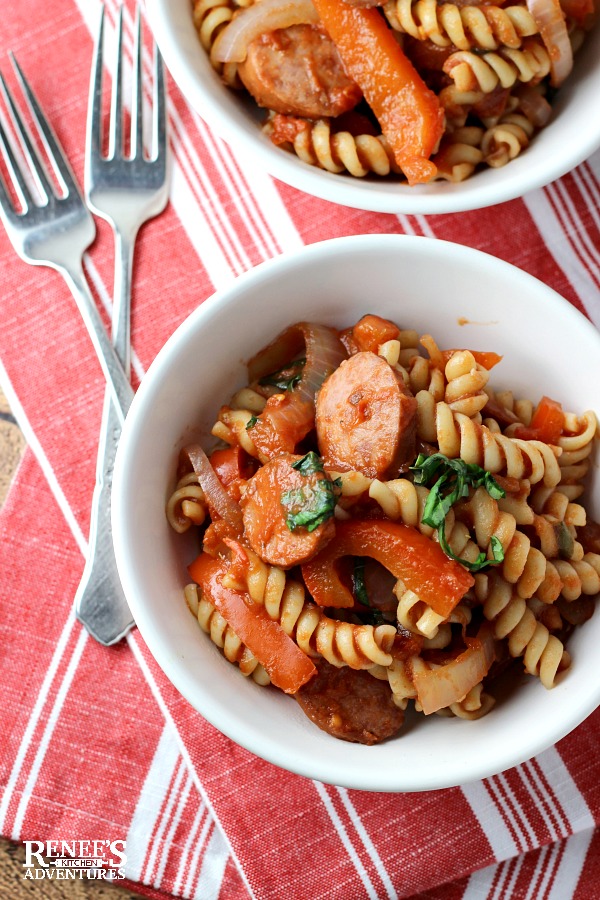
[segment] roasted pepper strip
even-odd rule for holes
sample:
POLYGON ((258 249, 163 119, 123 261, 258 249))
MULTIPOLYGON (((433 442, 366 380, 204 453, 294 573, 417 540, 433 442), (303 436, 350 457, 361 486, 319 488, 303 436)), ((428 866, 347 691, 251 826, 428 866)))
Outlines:
POLYGON ((246 593, 225 588, 221 580, 230 565, 226 560, 214 558, 203 552, 188 568, 190 576, 200 587, 203 593, 228 623, 238 637, 248 648, 265 668, 275 686, 287 693, 294 693, 316 673, 316 668, 310 659, 286 633, 278 622, 271 619, 263 607, 253 602, 246 593))
POLYGON ((444 131, 444 113, 436 95, 429 89, 401 49, 380 11, 374 8, 355 7, 341 0, 314 0, 320 19, 337 48, 347 73, 360 87, 366 100, 376 117, 400 167, 411 185, 429 182, 437 173, 436 165, 429 160, 444 131))
POLYGON ((301 568, 307 589, 316 603, 323 607, 352 607, 354 602, 351 592, 342 582, 335 568, 336 561, 345 556, 368 556, 377 560, 438 614, 447 617, 474 583, 474 579, 461 565, 447 557, 437 543, 410 526, 385 520, 356 520, 337 523, 336 537, 318 554, 301 568))
POLYGON ((560 403, 544 395, 537 406, 529 426, 518 426, 514 431, 514 436, 519 439, 530 440, 538 440, 551 445, 557 445, 561 435, 564 424, 564 413, 560 403))

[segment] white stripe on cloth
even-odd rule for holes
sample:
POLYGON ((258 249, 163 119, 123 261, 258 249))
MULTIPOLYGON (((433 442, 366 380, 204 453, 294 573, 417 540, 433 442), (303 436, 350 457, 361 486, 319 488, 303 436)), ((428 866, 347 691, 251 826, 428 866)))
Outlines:
MULTIPOLYGON (((531 812, 541 815, 546 825, 548 836, 553 841, 593 827, 594 819, 585 799, 579 790, 557 749, 552 746, 529 762, 519 766, 515 770, 532 798, 531 812), (536 767, 543 773, 546 784, 542 782, 536 767)), ((498 861, 505 860, 535 847, 540 842, 529 818, 529 811, 518 802, 505 773, 490 779, 464 786, 462 790, 487 838, 493 853, 498 861)))
MULTIPOLYGON (((127 836, 127 862, 123 873, 136 882, 160 888, 173 846, 173 838, 194 785, 180 752, 175 730, 168 722, 163 731, 139 797, 127 836)), ((196 897, 206 900, 220 895, 226 866, 230 855, 228 846, 202 803, 190 829, 182 854, 173 890, 185 897, 196 897), (203 819, 202 832, 198 835, 199 826, 203 819), (188 875, 184 886, 183 879, 187 869, 188 875), (211 832, 208 843, 205 838, 211 832), (196 849, 190 854, 193 845, 196 849)))
POLYGON ((256 900, 245 873, 213 809, 202 783, 198 777, 184 741, 174 723, 171 715, 158 686, 145 660, 141 649, 138 644, 137 632, 133 631, 127 635, 127 642, 163 715, 167 723, 171 728, 176 738, 180 752, 192 776, 194 783, 214 822, 219 828, 228 851, 237 867, 239 873, 250 896, 251 900, 256 900))
POLYGON ((180 758, 178 746, 171 727, 165 725, 158 743, 149 769, 137 801, 136 807, 127 834, 127 864, 123 867, 126 876, 137 883, 141 880, 148 852, 148 835, 153 832, 155 823, 165 802, 165 798, 180 758))
POLYGON ((288 251, 301 247, 303 243, 298 232, 293 223, 272 178, 259 167, 252 165, 240 172, 239 162, 227 145, 219 140, 196 112, 192 111, 192 116, 197 129, 216 166, 222 173, 224 183, 232 186, 237 208, 250 233, 254 229, 256 245, 263 259, 276 255, 284 249, 288 251), (256 198, 260 198, 260 205, 256 202, 256 198), (268 210, 268 218, 263 214, 268 210))
POLYGON ((21 833, 21 827, 43 763, 49 743, 57 723, 65 700, 76 672, 82 654, 88 639, 88 633, 82 629, 77 640, 66 670, 52 706, 41 738, 39 742, 15 816, 11 834, 13 840, 18 840, 21 833))
POLYGON ((336 789, 348 814, 356 832, 364 848, 370 857, 386 891, 386 896, 392 900, 397 900, 398 895, 393 885, 390 877, 378 852, 366 828, 354 806, 346 789, 338 786, 336 789))
POLYGON ((210 900, 219 897, 221 885, 223 881, 226 866, 229 856, 229 849, 220 829, 213 824, 212 833, 206 849, 204 853, 195 891, 193 895, 194 900, 210 900))
POLYGON ((468 784, 462 787, 462 791, 487 839, 495 858, 500 861, 517 855, 520 849, 517 845, 503 817, 497 804, 492 798, 486 786, 487 782, 477 781, 468 784))
MULTIPOLYGON (((522 883, 519 886, 519 896, 527 900, 569 900, 573 897, 584 866, 586 857, 594 832, 592 828, 580 832, 563 841, 545 847, 539 852, 537 861, 528 886, 522 883)), ((513 895, 523 869, 525 857, 521 856, 515 859, 487 867, 471 874, 461 900, 502 900, 513 895)))
POLYGON ((372 900, 379 900, 376 890, 349 836, 346 828, 339 816, 327 792, 326 786, 319 782, 313 780, 313 784, 328 814, 335 829, 365 888, 366 894, 372 900))
POLYGON ((71 509, 59 482, 40 442, 32 427, 4 366, 0 359, 0 386, 25 440, 37 459, 54 497, 68 525, 79 548, 85 556, 87 552, 88 543, 71 509))
MULTIPOLYGON (((560 199, 555 203, 550 201, 556 199, 556 190, 552 185, 547 188, 526 194, 523 199, 550 253, 562 270, 579 296, 591 319, 600 328, 600 294, 598 290, 598 275, 597 262, 592 269, 582 261, 578 248, 574 244, 580 234, 585 234, 585 229, 581 229, 580 220, 573 209, 572 213, 576 225, 580 230, 572 238, 569 232, 573 230, 564 227, 564 212, 560 208, 560 199)), ((576 180, 588 207, 593 207, 595 194, 590 195, 591 176, 586 173, 586 177, 576 180)), ((600 153, 596 152, 581 168, 585 172, 587 166, 597 181, 600 177, 600 153)))
POLYGON ((595 823, 591 810, 555 746, 538 755, 535 759, 551 787, 556 802, 564 813, 572 833, 584 831, 594 827, 595 823))
MULTIPOLYGON (((167 866, 171 846, 178 827, 182 819, 185 807, 193 787, 193 782, 181 758, 180 772, 184 775, 183 784, 179 781, 180 786, 178 801, 172 814, 167 808, 163 817, 164 827, 161 831, 162 847, 162 853, 156 868, 156 874, 152 877, 152 869, 148 869, 149 875, 148 882, 158 889, 160 885, 167 866)), ((158 834, 155 843, 158 843, 158 834)))
POLYGON ((544 900, 568 900, 573 896, 584 867, 585 861, 594 832, 593 828, 578 833, 569 838, 565 843, 563 853, 550 890, 544 900))
POLYGON ((206 807, 202 803, 195 816, 182 851, 178 870, 173 885, 173 893, 177 894, 181 893, 184 897, 190 897, 192 893, 198 875, 199 863, 207 837, 214 824, 212 817, 206 807))
MULTIPOLYGON (((70 610, 60 634, 19 745, 15 759, 0 804, 0 832, 6 834, 7 814, 17 783, 23 772, 24 763, 59 667, 65 653, 76 622, 73 610, 70 610)), ((16 394, 4 366, 0 360, 0 385, 24 437, 35 456, 78 546, 84 555, 87 551, 87 542, 74 516, 52 468, 16 394)), ((73 662, 78 662, 84 647, 86 635, 82 635, 78 642, 56 697, 51 716, 48 721, 44 733, 45 742, 44 753, 74 673, 73 662)), ((33 767, 29 773, 25 787, 11 830, 12 840, 19 840, 20 828, 43 756, 40 745, 34 759, 35 776, 32 780, 33 767)))
MULTIPOLYGON (((178 804, 182 785, 185 778, 185 767, 180 755, 178 757, 174 773, 167 783, 166 801, 161 808, 159 816, 152 828, 146 831, 148 840, 146 858, 141 879, 143 883, 156 887, 159 884, 155 882, 153 875, 159 856, 165 849, 165 834, 170 823, 176 820, 174 812, 178 804)), ((168 853, 168 846, 165 851, 168 853)))

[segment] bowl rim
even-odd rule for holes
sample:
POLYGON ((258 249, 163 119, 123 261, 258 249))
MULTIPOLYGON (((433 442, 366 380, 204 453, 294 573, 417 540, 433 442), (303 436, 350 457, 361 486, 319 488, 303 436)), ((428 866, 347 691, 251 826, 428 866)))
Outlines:
MULTIPOLYGON (((392 183, 350 177, 346 178, 303 163, 293 154, 284 152, 270 144, 257 127, 255 135, 244 130, 216 95, 203 89, 202 82, 190 69, 180 45, 169 0, 146 0, 147 15, 164 60, 175 82, 192 107, 233 149, 241 147, 264 170, 287 185, 323 200, 367 211, 401 214, 439 214, 471 211, 510 201, 551 183, 571 171, 587 159, 600 145, 600 127, 575 141, 562 141, 564 157, 548 154, 540 160, 536 155, 531 165, 523 164, 523 157, 512 161, 509 186, 495 174, 506 168, 481 170, 476 176, 456 184, 440 180, 429 185, 409 187, 406 183, 392 183)), ((530 160, 535 151, 535 142, 528 150, 530 160)), ((198 64, 204 67, 204 60, 201 56, 198 64)), ((570 89, 568 80, 563 90, 570 89)), ((210 64, 206 58, 206 67, 210 70, 210 64)))
POLYGON ((545 730, 543 737, 534 730, 524 738, 519 754, 515 757, 507 749, 505 762, 499 768, 482 759, 469 776, 433 770, 416 785, 408 783, 401 773, 394 784, 381 777, 375 764, 371 770, 340 778, 338 759, 302 760, 289 756, 283 762, 275 744, 265 735, 248 735, 243 725, 206 692, 202 696, 202 709, 198 705, 198 684, 186 668, 162 640, 154 616, 142 602, 126 552, 129 541, 123 485, 127 483, 128 473, 136 464, 128 449, 137 420, 143 418, 152 405, 152 393, 159 381, 164 362, 176 356, 181 346, 189 342, 215 310, 232 303, 241 295, 297 265, 308 265, 319 257, 329 258, 333 252, 352 252, 359 247, 367 255, 372 249, 422 248, 435 246, 444 253, 459 257, 463 264, 493 262, 494 267, 522 285, 523 291, 529 289, 545 295, 545 301, 559 308, 563 319, 576 321, 600 347, 600 334, 588 319, 563 297, 543 282, 512 264, 479 250, 448 241, 419 236, 390 234, 362 234, 321 241, 263 262, 239 276, 227 286, 216 291, 189 314, 168 338, 151 364, 135 396, 124 425, 116 460, 113 482, 112 528, 118 571, 137 626, 152 655, 168 679, 193 708, 222 733, 260 758, 301 776, 360 790, 416 792, 459 786, 494 775, 520 764, 552 746, 584 721, 600 705, 600 688, 578 694, 561 717, 560 726, 545 730))

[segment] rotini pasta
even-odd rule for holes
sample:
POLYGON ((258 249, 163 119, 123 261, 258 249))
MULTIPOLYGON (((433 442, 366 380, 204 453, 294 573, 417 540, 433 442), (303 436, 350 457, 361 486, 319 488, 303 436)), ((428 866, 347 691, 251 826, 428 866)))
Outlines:
POLYGON ((549 88, 558 87, 569 73, 590 24, 583 12, 570 19, 556 6, 552 28, 522 1, 499 6, 479 2, 465 5, 433 0, 389 0, 371 12, 352 0, 298 0, 292 10, 271 1, 257 8, 253 0, 193 0, 194 20, 201 45, 228 87, 245 90, 266 113, 262 131, 277 145, 309 164, 334 174, 360 178, 405 178, 412 184, 439 179, 457 183, 470 177, 481 168, 503 166, 525 151, 535 133, 547 123, 552 113, 549 88), (402 92, 391 87, 400 71, 412 90, 402 92), (374 76, 364 62, 367 57, 386 61, 374 76), (343 19, 344 3, 354 6, 354 20, 343 19), (399 106, 410 97, 419 98, 408 113, 399 106), (418 119, 415 129, 398 125, 418 119), (521 107, 524 86, 530 92, 521 107))
POLYGON ((523 38, 538 33, 538 26, 526 6, 516 5, 504 7, 480 6, 457 6, 451 3, 439 4, 433 0, 391 0, 385 7, 386 15, 396 29, 406 33, 418 40, 429 41, 440 47, 455 47, 460 50, 469 50, 476 48, 483 50, 496 50, 501 46, 515 49, 521 46, 523 38))
POLYGON ((313 721, 335 737, 372 743, 396 734, 408 703, 418 712, 474 720, 493 710, 496 665, 512 659, 549 690, 571 665, 564 641, 573 627, 589 618, 600 593, 600 555, 595 530, 580 499, 591 462, 598 421, 591 411, 576 416, 545 396, 536 403, 490 385, 498 354, 459 348, 444 349, 432 338, 370 314, 342 332, 309 323, 291 327, 249 363, 249 382, 221 406, 211 434, 221 442, 209 456, 195 444, 182 450, 177 482, 165 506, 168 520, 175 532, 198 528, 203 549, 187 569, 193 581, 184 592, 188 608, 223 656, 258 684, 290 692, 313 721))

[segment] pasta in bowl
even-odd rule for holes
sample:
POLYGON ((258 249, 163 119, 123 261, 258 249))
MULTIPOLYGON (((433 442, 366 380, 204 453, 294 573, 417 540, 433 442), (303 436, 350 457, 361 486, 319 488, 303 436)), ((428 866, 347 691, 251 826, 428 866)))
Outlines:
POLYGON ((362 208, 392 212, 441 213, 481 207, 517 197, 564 174, 590 155, 600 143, 600 132, 589 111, 594 102, 600 40, 590 1, 545 0, 493 5, 390 1, 378 7, 358 0, 269 0, 253 3, 248 0, 190 0, 150 0, 149 13, 169 67, 194 108, 228 140, 282 180, 319 197, 362 208))
POLYGON ((600 582, 594 522, 599 508, 595 481, 597 334, 581 315, 542 285, 499 261, 460 247, 418 238, 371 236, 328 242, 261 266, 194 313, 171 338, 144 380, 125 428, 115 474, 114 531, 119 569, 134 616, 152 652, 179 690, 217 727, 264 758, 313 778, 375 790, 416 790, 457 784, 507 768, 558 740, 595 708, 600 698, 592 677, 598 620, 592 614, 600 582), (566 327, 589 369, 576 375, 561 365, 566 327), (439 289, 450 282, 457 293, 440 306, 439 289), (273 303, 286 284, 287 308, 273 303), (485 299, 477 286, 491 284, 485 299))

